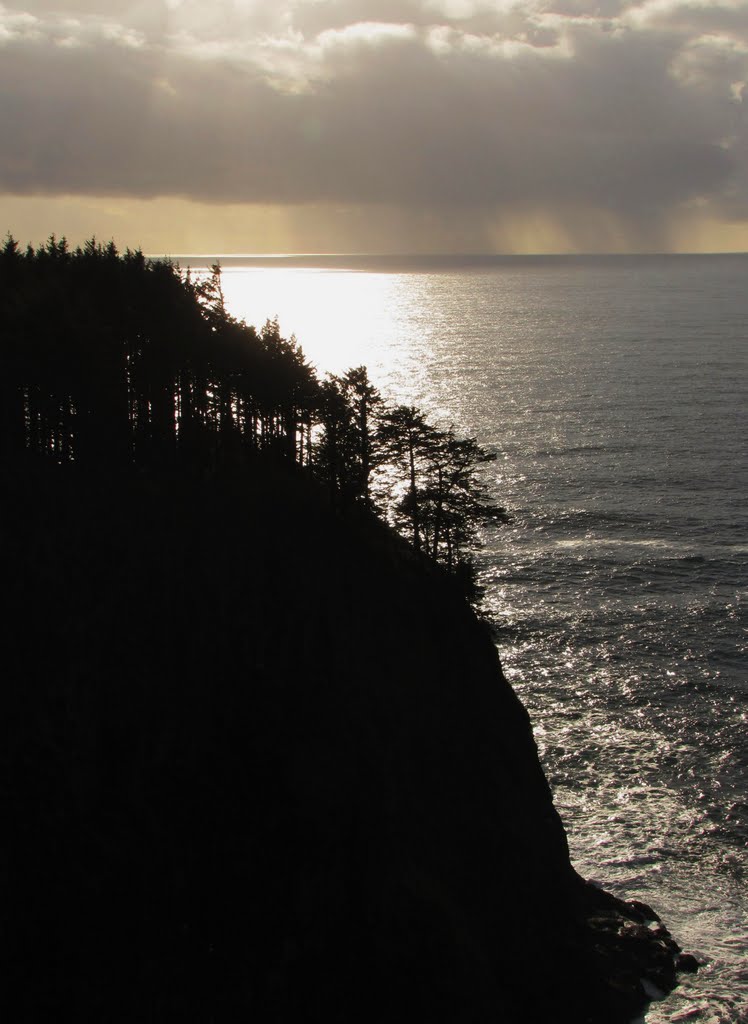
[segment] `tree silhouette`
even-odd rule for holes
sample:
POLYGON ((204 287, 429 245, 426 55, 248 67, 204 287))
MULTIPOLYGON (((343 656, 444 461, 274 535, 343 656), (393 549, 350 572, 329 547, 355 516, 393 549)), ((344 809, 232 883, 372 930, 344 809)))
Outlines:
POLYGON ((103 246, 93 238, 71 253, 65 241, 51 237, 45 245, 20 252, 17 242, 8 236, 0 254, 0 304, 4 450, 17 452, 21 449, 51 456, 57 461, 90 464, 153 466, 202 459, 209 467, 261 449, 300 462, 318 384, 298 345, 281 337, 277 323, 267 324, 260 334, 227 314, 217 264, 206 279, 197 282, 167 261, 149 261, 139 252, 119 254, 113 242, 103 246))
POLYGON ((503 523, 510 521, 506 510, 490 501, 488 488, 480 473, 482 467, 494 461, 496 456, 481 447, 475 438, 458 438, 452 428, 442 431, 429 424, 423 413, 414 407, 401 405, 383 413, 378 430, 378 440, 386 454, 384 465, 389 499, 386 506, 394 525, 409 535, 414 546, 445 566, 448 571, 472 580, 472 572, 469 552, 479 546, 478 532, 480 525, 488 521, 503 523), (399 486, 391 480, 393 466, 401 472, 399 486))
POLYGON ((424 414, 414 406, 400 405, 383 413, 378 429, 377 439, 385 454, 386 461, 401 469, 405 475, 405 493, 401 493, 393 507, 395 522, 406 524, 416 551, 422 549, 422 489, 419 485, 419 480, 429 457, 430 450, 437 440, 437 431, 427 422, 424 414))
POLYGON ((204 472, 242 472, 257 457, 303 467, 325 486, 336 509, 379 512, 423 553, 458 575, 477 541, 478 525, 486 519, 506 520, 505 512, 490 503, 479 470, 494 458, 471 438, 459 439, 452 430, 437 430, 415 406, 387 406, 362 365, 320 381, 294 338, 283 338, 277 320, 269 320, 258 332, 227 312, 218 262, 205 274, 184 273, 168 260, 150 261, 138 250, 120 254, 114 242, 103 244, 93 238, 74 250, 52 234, 43 245, 22 249, 9 234, 0 250, 0 452, 10 460, 32 455, 102 471, 186 469, 204 472))
POLYGON ((316 448, 317 471, 337 493, 343 505, 358 502, 371 509, 370 477, 380 457, 376 424, 385 405, 380 393, 371 383, 365 365, 350 369, 341 376, 329 375, 322 385, 319 407, 319 414, 322 428, 316 448))

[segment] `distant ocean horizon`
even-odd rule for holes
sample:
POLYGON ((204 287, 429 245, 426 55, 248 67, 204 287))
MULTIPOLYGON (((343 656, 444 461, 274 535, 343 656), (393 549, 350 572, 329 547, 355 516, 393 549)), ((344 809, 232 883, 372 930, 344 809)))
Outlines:
MULTIPOLYGON (((748 1019, 748 538, 748 254, 557 255, 553 256, 220 256, 229 312, 256 325, 277 316, 283 335, 294 335, 321 375, 364 364, 387 400, 419 405, 435 421, 472 436, 498 455, 486 482, 514 519, 510 527, 486 530, 478 567, 506 674, 530 712, 540 752, 579 872, 624 897, 642 899, 656 908, 681 944, 701 960, 702 969, 663 1004, 653 1004, 646 1021, 738 1024, 748 1019)), ((216 259, 179 256, 174 260, 199 272, 216 259)))
POLYGON ((748 253, 739 251, 701 253, 697 252, 670 253, 653 251, 638 253, 534 253, 530 254, 492 253, 366 253, 325 252, 229 253, 192 253, 148 254, 153 259, 170 259, 182 266, 208 266, 217 261, 228 268, 241 266, 262 268, 329 269, 393 272, 400 270, 433 270, 464 269, 471 270, 516 265, 551 265, 566 262, 583 266, 602 261, 623 264, 641 261, 690 260, 705 258, 744 258, 748 253))

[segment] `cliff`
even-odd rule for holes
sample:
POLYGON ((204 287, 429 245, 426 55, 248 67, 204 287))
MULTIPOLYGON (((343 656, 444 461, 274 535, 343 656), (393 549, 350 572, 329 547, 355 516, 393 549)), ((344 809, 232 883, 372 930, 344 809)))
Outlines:
POLYGON ((648 909, 620 903, 583 884, 570 866, 565 836, 540 767, 527 714, 505 680, 489 633, 439 571, 368 517, 340 519, 298 475, 256 463, 242 482, 142 476, 101 479, 72 470, 21 468, 7 478, 11 499, 3 509, 3 572, 12 611, 5 619, 7 766, 10 781, 6 955, 22 1022, 73 1016, 79 1021, 426 1022, 548 1022, 564 1012, 578 1021, 622 1022, 641 1010, 646 998, 641 977, 665 990, 673 985, 676 948, 665 931, 647 927, 648 909))

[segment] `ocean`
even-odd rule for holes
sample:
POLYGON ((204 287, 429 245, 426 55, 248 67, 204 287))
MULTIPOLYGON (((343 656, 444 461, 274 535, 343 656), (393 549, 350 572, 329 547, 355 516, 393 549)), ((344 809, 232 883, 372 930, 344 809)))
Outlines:
MULTIPOLYGON (((497 624, 498 645, 506 674, 530 712, 543 764, 568 833, 573 861, 580 873, 619 895, 653 904, 680 944, 703 963, 697 977, 685 976, 676 992, 647 1011, 647 1024, 689 1021, 720 1024, 748 1022, 748 701, 746 594, 748 555, 746 382, 748 378, 748 255, 614 257, 392 257, 222 258, 224 291, 230 312, 258 325, 277 315, 284 336, 294 334, 320 373, 365 364, 386 399, 419 405, 436 422, 477 438, 499 457, 488 469, 492 493, 512 513, 511 525, 485 530, 479 564, 487 611, 497 624)), ((206 265, 200 258, 179 257, 181 267, 206 265)))

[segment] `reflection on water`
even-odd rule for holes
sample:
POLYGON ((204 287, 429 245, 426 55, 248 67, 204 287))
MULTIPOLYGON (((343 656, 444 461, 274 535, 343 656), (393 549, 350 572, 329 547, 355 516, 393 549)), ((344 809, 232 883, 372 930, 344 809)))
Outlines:
POLYGON ((507 674, 530 711, 543 760, 579 871, 621 894, 655 904, 681 942, 706 962, 698 977, 685 979, 678 994, 648 1013, 649 1022, 690 1020, 711 1024, 736 1024, 748 1014, 748 889, 748 786, 745 588, 746 535, 744 439, 746 432, 745 261, 708 259, 636 265, 513 265, 471 273, 376 273, 297 269, 226 269, 223 286, 231 312, 258 324, 277 314, 284 334, 294 333, 318 370, 337 372, 364 363, 387 399, 412 403, 499 453, 490 481, 515 518, 511 528, 486 531, 481 567, 490 611, 501 626, 500 647, 507 674))
POLYGON ((403 340, 408 335, 407 310, 412 296, 405 276, 310 269, 229 269, 223 271, 223 285, 227 304, 234 315, 259 326, 268 318, 279 317, 282 333, 286 336, 296 334, 308 358, 320 372, 340 373, 351 367, 366 364, 373 379, 384 380, 392 375, 394 362, 408 355, 403 340))
MULTIPOLYGON (((458 336, 466 321, 455 311, 454 300, 460 296, 449 274, 391 274, 315 269, 264 269, 229 267, 223 270, 223 286, 228 308, 235 315, 257 326, 278 315, 283 335, 296 335, 309 361, 321 372, 341 373, 354 366, 367 365, 370 377, 389 401, 419 405, 436 419, 455 420, 456 411, 451 404, 439 402, 440 391, 433 387, 434 376, 439 374, 438 338, 458 336)), ((469 308, 469 296, 465 296, 465 317, 469 308)), ((458 278, 464 285, 470 278, 458 278)))

